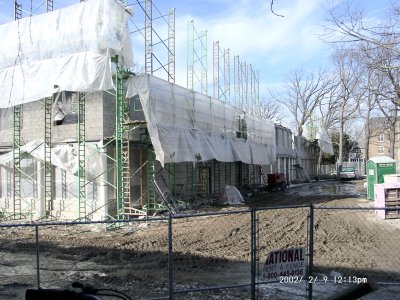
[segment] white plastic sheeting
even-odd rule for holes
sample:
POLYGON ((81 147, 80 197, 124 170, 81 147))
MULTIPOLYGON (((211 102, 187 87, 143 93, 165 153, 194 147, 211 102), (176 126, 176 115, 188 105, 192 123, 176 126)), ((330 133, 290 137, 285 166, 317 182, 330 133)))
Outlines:
POLYGON ((147 74, 130 78, 127 83, 127 97, 139 95, 146 120, 148 129, 157 159, 161 164, 194 161, 204 161, 214 159, 224 162, 240 161, 250 164, 268 165, 274 162, 276 158, 275 127, 272 121, 264 120, 251 116, 227 103, 187 89, 147 74), (238 129, 238 117, 245 119, 247 126, 247 140, 236 137, 238 129))
POLYGON ((221 198, 222 204, 231 205, 236 205, 243 204, 244 202, 244 200, 241 194, 238 189, 235 186, 227 185, 225 187, 224 193, 223 193, 221 198))
POLYGON ((322 151, 331 155, 335 154, 334 153, 332 141, 325 130, 321 127, 319 130, 319 131, 316 136, 316 137, 318 140, 318 144, 322 151))
MULTIPOLYGON (((67 144, 63 145, 58 145, 52 148, 51 149, 51 164, 61 169, 65 170, 72 175, 77 175, 79 166, 77 152, 78 154, 77 145, 75 144, 67 144)), ((95 178, 104 171, 104 167, 102 164, 101 154, 98 150, 96 145, 86 145, 85 150, 87 159, 86 162, 86 178, 91 180, 95 178)), ((43 141, 35 140, 21 147, 20 150, 21 155, 28 154, 40 161, 44 161, 45 157, 44 145, 43 141)), ((13 150, 0 156, 0 165, 1 165, 7 168, 7 162, 13 162, 13 150)))
POLYGON ((90 0, 66 8, 0 25, 0 35, 2 42, 0 49, 0 107, 6 107, 34 101, 51 95, 56 92, 66 90, 87 92, 99 90, 107 90, 112 88, 111 64, 110 59, 112 55, 119 55, 123 67, 127 68, 133 65, 133 57, 127 22, 129 14, 118 0, 90 0))
POLYGON ((306 139, 311 140, 317 139, 318 141, 318 145, 323 152, 333 155, 334 154, 333 147, 331 139, 328 135, 326 130, 324 128, 323 124, 324 124, 322 120, 316 122, 317 126, 306 126, 304 125, 302 126, 303 130, 303 135, 306 139))

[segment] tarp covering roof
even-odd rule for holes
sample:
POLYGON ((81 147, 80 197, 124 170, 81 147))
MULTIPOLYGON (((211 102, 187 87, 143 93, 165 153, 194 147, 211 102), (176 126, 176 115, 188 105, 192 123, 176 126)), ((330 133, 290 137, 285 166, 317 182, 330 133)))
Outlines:
POLYGON ((100 90, 107 90, 112 88, 111 66, 110 57, 117 54, 121 59, 123 67, 127 68, 133 65, 132 51, 127 22, 129 14, 121 3, 115 0, 90 0, 66 8, 0 25, 0 35, 2 42, 0 49, 0 107, 7 107, 37 100, 50 96, 56 92, 65 90, 86 92, 100 90))
POLYGON ((214 159, 224 162, 240 161, 250 164, 268 165, 274 162, 276 158, 275 126, 273 122, 249 115, 227 103, 179 86, 156 77, 145 74, 128 79, 127 86, 127 97, 139 95, 146 120, 148 129, 157 159, 161 164, 196 161, 204 161, 214 159), (246 124, 247 139, 237 138, 239 118, 246 124))

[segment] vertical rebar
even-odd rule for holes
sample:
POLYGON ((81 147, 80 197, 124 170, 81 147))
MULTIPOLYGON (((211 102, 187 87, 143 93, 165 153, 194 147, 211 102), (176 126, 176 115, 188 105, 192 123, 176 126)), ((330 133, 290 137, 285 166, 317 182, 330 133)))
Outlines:
POLYGON ((173 249, 172 230, 172 215, 170 211, 169 213, 168 226, 168 283, 169 299, 173 299, 173 249))
POLYGON ((40 289, 40 270, 39 249, 39 229, 37 224, 35 227, 35 237, 36 241, 35 245, 36 247, 36 264, 37 282, 37 289, 40 289))
MULTIPOLYGON (((313 272, 313 251, 314 225, 314 206, 310 204, 309 219, 309 240, 308 259, 309 257, 308 264, 308 276, 312 276, 313 272)), ((312 280, 309 280, 308 287, 308 300, 312 300, 312 291, 313 287, 312 284, 312 280)))

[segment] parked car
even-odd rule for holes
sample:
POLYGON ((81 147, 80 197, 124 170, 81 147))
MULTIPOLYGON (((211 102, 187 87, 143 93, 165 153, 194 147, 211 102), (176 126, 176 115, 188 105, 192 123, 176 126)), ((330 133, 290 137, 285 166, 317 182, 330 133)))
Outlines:
POLYGON ((340 180, 354 180, 358 178, 357 174, 357 170, 353 167, 342 167, 341 171, 339 172, 339 176, 340 180))

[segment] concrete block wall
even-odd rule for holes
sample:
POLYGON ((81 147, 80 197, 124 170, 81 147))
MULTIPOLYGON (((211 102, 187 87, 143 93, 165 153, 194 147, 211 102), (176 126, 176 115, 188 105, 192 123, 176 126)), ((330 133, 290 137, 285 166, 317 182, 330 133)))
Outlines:
POLYGON ((103 136, 106 137, 110 137, 114 136, 115 128, 115 96, 109 93, 105 92, 103 93, 102 112, 102 120, 101 120, 103 131, 103 136))
MULTIPOLYGON (((103 112, 102 116, 103 130, 103 137, 110 137, 114 135, 115 129, 115 96, 110 93, 104 92, 103 95, 103 112)), ((129 116, 130 120, 135 120, 133 121, 141 120, 145 120, 143 112, 139 110, 141 107, 139 98, 136 96, 128 100, 129 106, 129 116)), ((134 130, 129 133, 131 140, 140 140, 140 134, 143 130, 134 130)))
MULTIPOLYGON (((24 144, 36 139, 44 139, 44 130, 45 120, 44 103, 43 99, 38 101, 32 102, 23 105, 22 116, 21 143, 24 144)), ((103 92, 96 92, 86 94, 86 140, 94 141, 103 139, 104 135, 103 130, 103 124, 105 124, 112 128, 112 124, 102 122, 103 116, 103 92)), ((68 124, 54 125, 54 122, 52 125, 52 143, 72 142, 77 140, 77 124, 68 124)), ((13 142, 13 132, 12 117, 8 118, 7 122, 11 122, 11 126, 4 126, 4 128, 0 128, 0 147, 11 147, 13 142)), ((0 118, 4 117, 3 113, 0 118)), ((8 109, 12 112, 12 108, 8 109)))

